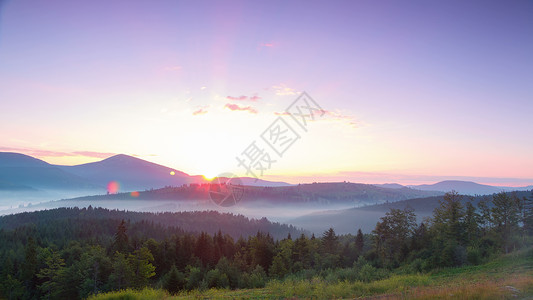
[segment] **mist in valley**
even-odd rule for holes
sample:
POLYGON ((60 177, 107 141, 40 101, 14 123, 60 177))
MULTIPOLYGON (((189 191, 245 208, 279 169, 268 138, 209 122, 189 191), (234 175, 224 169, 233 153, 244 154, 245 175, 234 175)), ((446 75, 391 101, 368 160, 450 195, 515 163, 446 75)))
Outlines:
POLYGON ((89 199, 75 199, 75 197, 88 196, 87 191, 50 191, 40 192, 0 192, 0 215, 11 214, 63 207, 100 207, 110 209, 145 212, 154 212, 205 211, 212 210, 224 213, 240 214, 250 218, 260 219, 264 217, 275 222, 286 223, 296 218, 315 213, 333 210, 341 210, 359 206, 354 202, 342 203, 271 203, 266 200, 243 201, 228 207, 219 206, 209 199, 177 200, 173 199, 163 200, 125 199, 116 200, 106 199, 106 195, 89 199))

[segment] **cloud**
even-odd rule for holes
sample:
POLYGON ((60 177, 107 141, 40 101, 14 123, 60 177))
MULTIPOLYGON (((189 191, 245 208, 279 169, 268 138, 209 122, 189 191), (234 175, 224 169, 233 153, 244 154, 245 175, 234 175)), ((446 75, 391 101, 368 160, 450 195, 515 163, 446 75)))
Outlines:
POLYGON ((204 108, 201 108, 197 110, 192 113, 194 116, 198 115, 202 115, 208 113, 208 111, 203 109, 204 108))
POLYGON ((348 125, 355 128, 358 128, 362 126, 362 122, 358 120, 352 115, 347 113, 343 113, 337 110, 338 111, 331 111, 323 110, 324 112, 324 118, 327 119, 335 121, 344 122, 348 125))
POLYGON ((274 89, 276 95, 280 96, 293 95, 297 95, 300 93, 294 89, 289 87, 286 85, 282 83, 281 84, 273 86, 272 85, 272 89, 274 89))
POLYGON ((88 151, 81 151, 67 152, 47 150, 38 149, 22 148, 4 147, 0 147, 0 151, 14 152, 21 153, 34 157, 63 157, 82 156, 96 158, 106 158, 112 156, 117 154, 115 153, 100 152, 88 151))
POLYGON ((211 106, 207 105, 203 105, 201 106, 197 106, 195 111, 192 112, 193 117, 194 116, 206 114, 209 112, 208 109, 211 106))
POLYGON ((231 96, 227 96, 226 99, 230 100, 239 101, 244 101, 248 99, 248 97, 243 95, 242 96, 236 97, 231 96))
POLYGON ((227 96, 226 99, 232 101, 249 101, 256 102, 262 98, 256 95, 250 97, 243 95, 240 96, 236 97, 231 96, 227 96))
POLYGON ((229 109, 232 111, 247 111, 253 114, 257 114, 259 112, 250 106, 242 107, 236 104, 227 103, 224 107, 229 109))
POLYGON ((284 112, 274 112, 274 115, 279 116, 283 116, 288 115, 290 114, 286 111, 282 111, 284 112))
MULTIPOLYGON (((315 117, 314 121, 328 120, 332 121, 341 122, 345 123, 345 124, 354 128, 358 128, 363 126, 363 122, 357 120, 354 116, 347 113, 342 113, 338 111, 332 111, 322 110, 325 114, 321 117, 315 117)), ((279 112, 274 112, 274 115, 279 116, 286 116, 290 115, 290 113, 286 111, 283 111, 279 112)), ((313 121, 310 118, 309 121, 313 121)))

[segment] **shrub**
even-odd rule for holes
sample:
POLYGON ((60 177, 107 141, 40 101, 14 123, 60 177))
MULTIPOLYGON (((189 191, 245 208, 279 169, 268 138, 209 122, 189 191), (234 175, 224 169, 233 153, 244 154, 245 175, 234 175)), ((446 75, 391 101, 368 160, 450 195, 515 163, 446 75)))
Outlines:
POLYGON ((208 288, 228 288, 229 286, 229 282, 228 278, 226 274, 222 274, 218 269, 214 269, 207 272, 205 280, 206 280, 208 288))
POLYGON ((473 265, 477 265, 481 263, 481 252, 478 248, 470 247, 467 250, 467 257, 468 263, 473 265))

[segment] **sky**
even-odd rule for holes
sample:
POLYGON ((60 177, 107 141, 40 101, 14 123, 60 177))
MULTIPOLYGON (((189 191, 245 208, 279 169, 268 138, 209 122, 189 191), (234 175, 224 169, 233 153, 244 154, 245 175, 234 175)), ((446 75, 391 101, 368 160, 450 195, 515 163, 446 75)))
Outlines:
POLYGON ((533 1, 156 1, 110 1, 0 0, 0 151, 22 152, 55 164, 70 165, 97 161, 121 152, 190 173, 210 177, 226 172, 247 176, 246 163, 239 165, 237 157, 243 158, 253 144, 262 155, 262 179, 292 182, 341 181, 374 183, 395 182, 407 184, 428 183, 446 179, 463 179, 492 184, 519 185, 533 184, 533 1), (280 156, 261 138, 282 121, 298 137, 280 156), (305 92, 319 108, 302 128, 287 110, 305 92))

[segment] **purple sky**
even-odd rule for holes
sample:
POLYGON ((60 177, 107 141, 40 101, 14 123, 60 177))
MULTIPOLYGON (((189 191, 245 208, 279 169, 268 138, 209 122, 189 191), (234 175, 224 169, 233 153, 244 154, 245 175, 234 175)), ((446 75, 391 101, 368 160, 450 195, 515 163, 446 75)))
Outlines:
POLYGON ((227 171, 239 173, 235 159, 302 91, 309 93, 329 114, 312 125, 307 133, 264 176, 292 181, 346 177, 352 181, 394 181, 410 183, 461 176, 465 178, 495 178, 508 184, 533 184, 533 121, 533 1, 128 1, 0 1, 0 151, 15 151, 33 154, 52 163, 73 164, 98 160, 113 153, 125 153, 170 166, 194 174, 216 174, 227 171), (368 179, 362 173, 391 174, 368 179))

